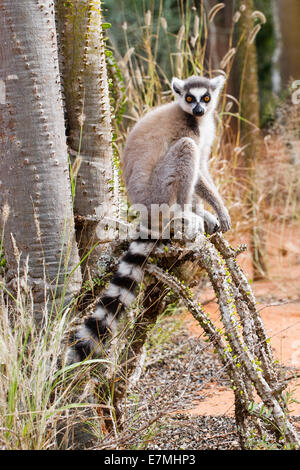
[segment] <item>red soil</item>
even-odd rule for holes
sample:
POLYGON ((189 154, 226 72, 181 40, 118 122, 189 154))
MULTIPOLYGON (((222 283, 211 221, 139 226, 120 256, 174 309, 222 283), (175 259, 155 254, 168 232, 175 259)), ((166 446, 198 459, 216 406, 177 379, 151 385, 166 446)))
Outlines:
MULTIPOLYGON (((253 290, 259 305, 259 309, 268 335, 271 339, 271 344, 275 358, 283 365, 291 368, 291 372, 300 372, 300 227, 295 225, 282 227, 270 227, 267 232, 268 248, 268 279, 252 283, 253 290)), ((223 386, 218 386, 216 382, 211 382, 203 389, 199 390, 199 400, 195 401, 195 407, 185 411, 191 415, 234 415, 234 400, 232 390, 223 386)), ((251 279, 252 271, 249 253, 243 253, 237 260, 249 279, 251 279)), ((192 335, 202 336, 202 330, 190 314, 187 314, 187 325, 192 335)), ((216 302, 212 301, 205 306, 205 310, 210 313, 210 317, 218 324, 220 313, 216 302)), ((289 385, 289 390, 293 390, 293 398, 300 402, 300 379, 296 379, 289 385)), ((213 289, 205 289, 200 295, 199 299, 202 303, 214 297, 213 289)), ((300 415, 300 403, 291 403, 290 412, 295 415, 300 415)))

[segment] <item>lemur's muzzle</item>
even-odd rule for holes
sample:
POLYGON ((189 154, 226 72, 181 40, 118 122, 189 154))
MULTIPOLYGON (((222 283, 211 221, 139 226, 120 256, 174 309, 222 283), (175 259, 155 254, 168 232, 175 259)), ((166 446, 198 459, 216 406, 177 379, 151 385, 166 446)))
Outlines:
POLYGON ((202 116, 204 114, 204 110, 202 106, 199 104, 197 104, 193 109, 193 115, 198 116, 202 116))

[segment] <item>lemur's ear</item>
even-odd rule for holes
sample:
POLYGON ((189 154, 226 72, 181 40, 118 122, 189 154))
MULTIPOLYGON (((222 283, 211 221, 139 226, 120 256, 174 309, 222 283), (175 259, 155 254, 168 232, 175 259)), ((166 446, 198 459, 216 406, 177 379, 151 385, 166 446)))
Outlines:
POLYGON ((220 75, 211 79, 210 80, 211 87, 215 90, 221 91, 224 85, 226 80, 226 76, 224 75, 220 75))
POLYGON ((174 91, 175 95, 182 95, 183 91, 184 81, 179 79, 175 77, 172 78, 171 86, 173 91, 174 91))

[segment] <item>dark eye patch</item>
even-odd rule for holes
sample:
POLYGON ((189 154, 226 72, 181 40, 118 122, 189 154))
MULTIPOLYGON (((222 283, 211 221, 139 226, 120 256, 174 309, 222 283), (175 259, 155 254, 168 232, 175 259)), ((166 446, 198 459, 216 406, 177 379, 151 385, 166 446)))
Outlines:
POLYGON ((201 101, 204 101, 206 103, 210 102, 211 98, 210 94, 208 93, 206 93, 203 97, 202 95, 201 101))
POLYGON ((186 102, 191 103, 195 101, 195 97, 193 95, 188 94, 185 98, 186 102))

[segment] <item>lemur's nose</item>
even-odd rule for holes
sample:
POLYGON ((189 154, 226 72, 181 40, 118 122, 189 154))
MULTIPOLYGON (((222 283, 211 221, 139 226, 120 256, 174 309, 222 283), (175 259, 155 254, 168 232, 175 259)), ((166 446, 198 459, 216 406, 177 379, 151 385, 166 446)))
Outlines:
POLYGON ((204 110, 202 106, 198 104, 194 107, 193 112, 193 114, 196 116, 202 116, 204 114, 204 110))

